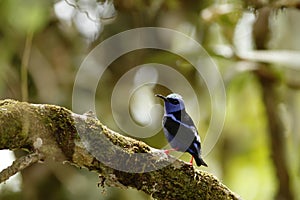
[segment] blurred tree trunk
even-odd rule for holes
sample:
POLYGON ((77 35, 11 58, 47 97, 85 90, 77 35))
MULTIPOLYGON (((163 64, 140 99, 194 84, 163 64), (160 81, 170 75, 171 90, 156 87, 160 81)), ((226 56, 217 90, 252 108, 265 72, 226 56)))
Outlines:
MULTIPOLYGON (((260 63, 256 72, 260 83, 261 84, 263 100, 265 106, 267 119, 269 128, 269 136, 271 143, 271 154, 277 176, 279 186, 277 192, 275 200, 293 200, 294 198, 290 188, 290 181, 286 159, 286 152, 284 134, 284 126, 280 118, 279 108, 280 100, 280 95, 278 91, 279 81, 280 81, 278 75, 274 73, 269 65, 264 63, 260 63)), ((270 32, 269 27, 269 20, 271 12, 271 8, 267 7, 258 10, 258 15, 253 27, 253 34, 256 47, 259 50, 263 50, 267 49, 267 44, 270 32)))

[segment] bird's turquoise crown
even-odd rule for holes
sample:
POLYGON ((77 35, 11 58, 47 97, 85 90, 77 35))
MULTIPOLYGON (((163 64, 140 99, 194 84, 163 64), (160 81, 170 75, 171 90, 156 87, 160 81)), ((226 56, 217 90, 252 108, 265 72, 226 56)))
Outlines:
POLYGON ((174 93, 172 93, 165 97, 159 94, 155 95, 156 96, 164 100, 165 108, 166 113, 170 113, 177 112, 184 110, 185 108, 184 102, 182 96, 178 94, 174 93))
POLYGON ((174 93, 170 94, 166 97, 168 98, 179 99, 183 100, 182 96, 178 94, 174 93))

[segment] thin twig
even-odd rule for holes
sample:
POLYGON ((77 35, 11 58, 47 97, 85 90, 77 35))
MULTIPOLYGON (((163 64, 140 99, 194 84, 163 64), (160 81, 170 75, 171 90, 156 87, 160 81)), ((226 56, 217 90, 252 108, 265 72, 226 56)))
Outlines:
POLYGON ((33 32, 34 31, 30 30, 27 35, 25 45, 24 51, 21 64, 21 86, 22 100, 24 101, 28 101, 28 64, 29 62, 31 49, 33 36, 33 32))
POLYGON ((8 167, 0 172, 0 183, 1 183, 7 180, 12 176, 24 169, 30 166, 35 163, 36 163, 42 159, 43 159, 43 154, 36 152, 35 152, 19 158, 13 162, 11 166, 8 167))

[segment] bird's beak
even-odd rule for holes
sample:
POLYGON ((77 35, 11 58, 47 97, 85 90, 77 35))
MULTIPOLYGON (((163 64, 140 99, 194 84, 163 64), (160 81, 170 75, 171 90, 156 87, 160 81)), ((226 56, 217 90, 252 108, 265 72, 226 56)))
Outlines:
POLYGON ((168 101, 168 99, 164 96, 159 94, 155 94, 155 96, 160 98, 164 100, 164 101, 168 101))

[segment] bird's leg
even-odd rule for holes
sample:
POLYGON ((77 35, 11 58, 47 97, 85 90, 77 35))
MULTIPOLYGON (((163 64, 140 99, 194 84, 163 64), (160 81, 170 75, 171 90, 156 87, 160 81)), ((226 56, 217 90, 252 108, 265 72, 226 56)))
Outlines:
POLYGON ((177 148, 173 148, 171 149, 167 149, 163 151, 165 152, 163 153, 168 154, 172 151, 177 151, 179 149, 177 148))
POLYGON ((193 161, 194 157, 192 156, 190 161, 190 165, 193 165, 193 161))

